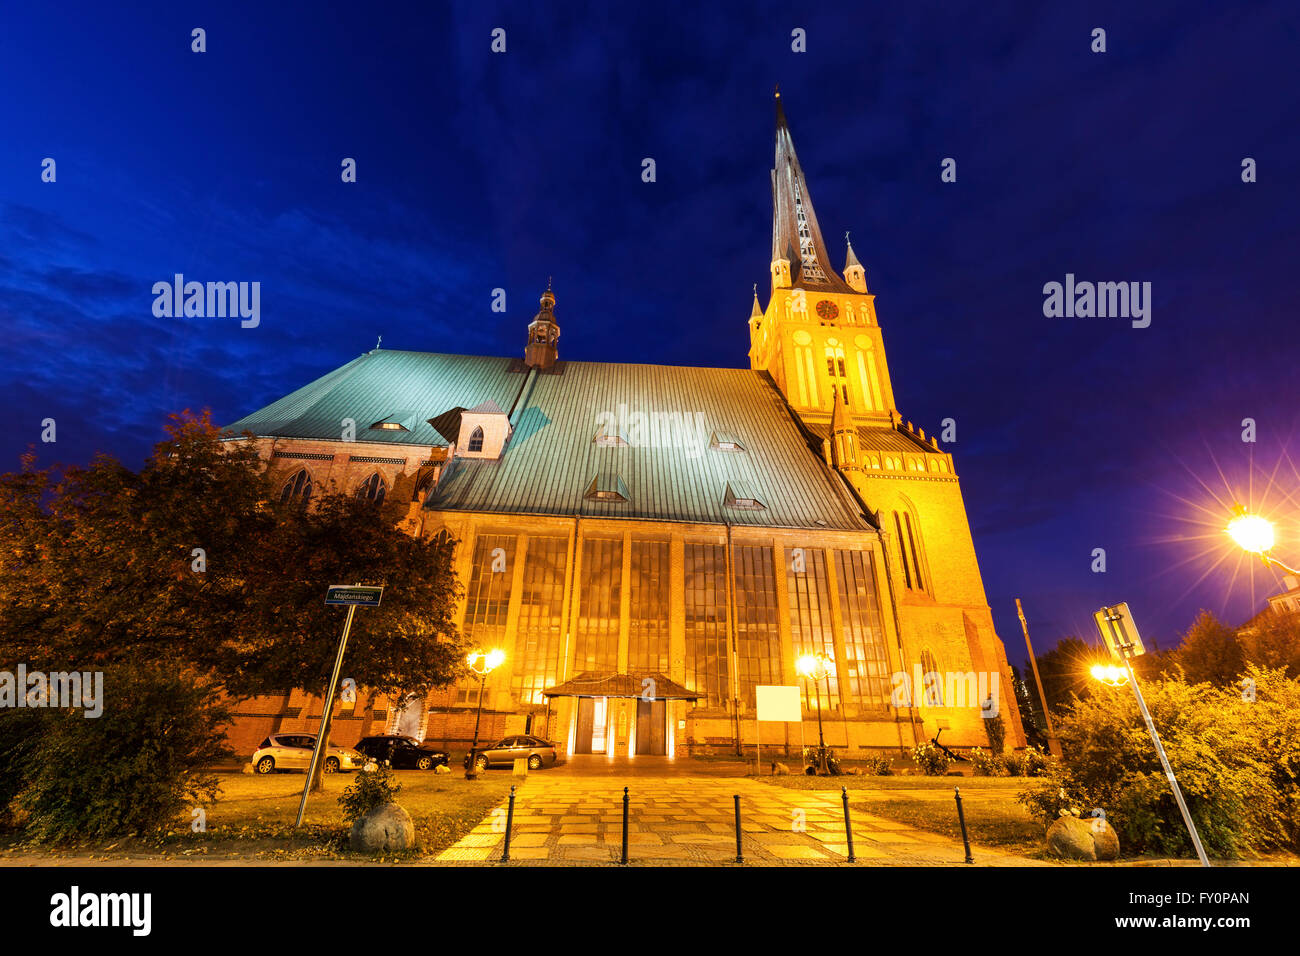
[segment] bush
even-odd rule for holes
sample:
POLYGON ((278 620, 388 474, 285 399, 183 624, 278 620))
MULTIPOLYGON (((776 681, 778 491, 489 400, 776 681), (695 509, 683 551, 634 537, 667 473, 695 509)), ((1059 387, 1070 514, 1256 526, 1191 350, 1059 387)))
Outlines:
POLYGON ((914 747, 912 753, 914 761, 924 774, 934 776, 941 776, 946 774, 953 760, 947 754, 932 743, 928 742, 914 747))
POLYGON ((1052 759, 1049 754, 1040 747, 1030 745, 1020 756, 1006 755, 1006 760, 1009 772, 1014 776, 1036 777, 1044 775, 1049 769, 1052 759), (1015 769, 1011 770, 1013 764, 1015 769))
POLYGON ((217 778, 204 769, 229 754, 221 727, 229 718, 214 688, 186 673, 157 666, 120 665, 105 671, 102 716, 88 719, 80 709, 43 711, 40 743, 27 753, 27 776, 16 803, 25 814, 24 835, 35 842, 63 843, 81 840, 152 834, 169 826, 185 808, 214 800, 218 793, 217 778))
MULTIPOLYGON (((1251 666, 1246 670, 1251 696, 1239 688, 1187 683, 1180 679, 1143 681, 1142 691, 1204 846, 1210 854, 1231 857, 1271 848, 1300 849, 1300 683, 1286 678, 1283 670, 1267 671, 1251 666)), ((1040 821, 1048 824, 1062 810, 1102 808, 1128 850, 1174 856, 1189 856, 1193 850, 1179 810, 1130 688, 1124 687, 1096 692, 1063 718, 1059 729, 1064 759, 1047 763, 1040 786, 1021 793, 1020 800, 1040 821)))
POLYGON ((1000 714, 984 717, 984 725, 989 741, 991 754, 995 757, 1000 757, 1004 754, 1006 729, 1004 721, 1000 714))
POLYGON ((43 737, 43 720, 47 711, 36 709, 16 709, 0 708, 0 827, 9 828, 15 824, 15 819, 11 811, 15 800, 25 787, 35 763, 33 758, 38 744, 43 737))
POLYGON ((1003 755, 987 752, 977 747, 972 750, 969 757, 976 774, 980 776, 1003 776, 1007 774, 1007 767, 1003 755))
POLYGON ((380 764, 372 770, 363 770, 356 775, 355 782, 346 788, 337 801, 343 810, 344 820, 350 824, 385 804, 396 802, 396 798, 402 787, 389 767, 385 764, 380 764))
POLYGON ((864 772, 871 775, 882 776, 889 776, 893 774, 892 764, 889 758, 882 756, 875 756, 864 759, 866 766, 864 772))

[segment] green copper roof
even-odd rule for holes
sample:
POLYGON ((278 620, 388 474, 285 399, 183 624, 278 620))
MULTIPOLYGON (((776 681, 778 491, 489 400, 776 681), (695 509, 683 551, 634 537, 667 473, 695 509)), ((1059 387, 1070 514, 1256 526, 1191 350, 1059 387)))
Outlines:
POLYGON ((343 417, 357 421, 357 441, 444 446, 450 441, 426 420, 491 401, 504 410, 513 408, 513 430, 500 459, 455 459, 444 471, 425 507, 431 510, 651 519, 753 526, 866 530, 869 526, 835 485, 838 481, 802 436, 782 396, 765 375, 749 370, 562 361, 557 374, 528 372, 517 359, 375 350, 228 427, 230 431, 285 438, 339 440, 343 417), (759 510, 726 507, 727 484, 743 489, 766 506, 759 510), (368 425, 400 416, 404 425, 408 410, 417 409, 410 431, 372 430, 368 425), (626 489, 627 501, 594 499, 587 494, 594 483, 626 489), (709 447, 713 433, 733 435, 744 451, 726 451, 709 447), (593 440, 603 427, 625 437, 627 446, 607 446, 593 440))

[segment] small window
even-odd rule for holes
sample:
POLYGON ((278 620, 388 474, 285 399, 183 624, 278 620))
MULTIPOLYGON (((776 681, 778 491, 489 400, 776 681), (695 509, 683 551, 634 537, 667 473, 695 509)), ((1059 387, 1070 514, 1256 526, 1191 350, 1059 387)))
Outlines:
POLYGON ((467 448, 467 452, 482 452, 484 444, 484 435, 482 427, 476 427, 470 437, 467 448))
POLYGON ((617 429, 602 425, 597 432, 593 440, 595 444, 601 447, 625 447, 630 444, 626 439, 617 429))
POLYGON ((386 486, 380 475, 376 471, 359 486, 356 497, 377 504, 382 504, 386 491, 386 486))
POLYGON ((727 482, 724 498, 724 506, 738 510, 763 510, 767 507, 744 482, 727 482))
POLYGON ((630 496, 626 486, 618 474, 602 473, 592 479, 585 493, 585 497, 589 500, 612 502, 629 501, 630 496))
POLYGON ((739 441, 736 436, 730 433, 722 432, 714 432, 711 437, 710 443, 710 447, 722 451, 745 451, 744 447, 739 441))
POLYGON ((288 480, 282 488, 281 497, 281 503, 297 502, 305 507, 310 499, 312 492, 312 479, 306 469, 301 469, 288 480))

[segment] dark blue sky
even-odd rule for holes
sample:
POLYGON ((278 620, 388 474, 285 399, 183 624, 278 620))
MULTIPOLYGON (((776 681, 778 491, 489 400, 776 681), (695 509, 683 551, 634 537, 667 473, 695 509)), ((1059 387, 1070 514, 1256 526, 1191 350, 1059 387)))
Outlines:
POLYGON ((812 196, 837 267, 846 228, 869 273, 901 410, 927 432, 956 419, 955 453, 990 603, 1013 660, 1024 656, 1012 599, 1023 597, 1039 647, 1072 632, 1092 639, 1090 611, 1126 599, 1148 635, 1167 642, 1204 606, 1238 621, 1257 609, 1276 578, 1221 545, 1222 504, 1247 497, 1281 520, 1279 556, 1300 561, 1295 324, 1300 162, 1300 16, 1294 6, 1118 3, 1082 6, 791 4, 339 4, 315 3, 7 5, 0 44, 0 305, 5 468, 32 442, 46 460, 81 461, 102 450, 138 465, 172 409, 209 407, 227 423, 371 348, 380 333, 390 348, 515 355, 546 279, 553 275, 565 358, 745 367, 751 284, 768 282, 774 84, 779 82, 812 196), (178 272, 195 279, 261 281, 261 321, 153 318, 151 285, 178 272), (1152 323, 1043 317, 1043 285, 1070 272, 1085 280, 1152 282, 1152 323), (43 418, 57 419, 58 444, 39 445, 43 418), (357 158, 358 183, 340 183, 341 158, 357 158), (189 52, 193 27, 206 28, 208 53, 189 52), (958 182, 940 183, 942 158, 958 160, 958 182), (508 313, 489 311, 494 287, 508 290, 508 313), (1108 53, 1090 53, 1092 28, 1106 29, 1108 53), (1242 158, 1257 160, 1259 182, 1241 183, 1242 158), (489 51, 492 28, 507 30, 507 53, 489 51), (57 183, 39 181, 44 157, 57 160, 57 183), (1107 573, 1090 571, 1093 548, 1107 549, 1107 573), (642 158, 657 160, 657 183, 641 182, 642 158), (1258 442, 1240 441, 1244 417, 1257 420, 1258 442), (807 30, 807 53, 791 52, 792 29, 807 30))

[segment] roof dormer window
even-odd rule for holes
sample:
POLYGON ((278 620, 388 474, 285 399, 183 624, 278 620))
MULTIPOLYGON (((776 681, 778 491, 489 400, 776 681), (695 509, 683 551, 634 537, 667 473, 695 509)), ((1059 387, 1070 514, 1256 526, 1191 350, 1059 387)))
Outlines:
POLYGON ((596 445, 602 447, 627 447, 629 444, 624 435, 615 429, 602 425, 598 430, 593 440, 596 445))
POLYGON ((482 427, 476 427, 470 436, 467 446, 467 451, 473 453, 482 451, 484 443, 484 433, 482 427))
POLYGON ((743 446, 735 435, 727 432, 714 432, 711 437, 710 443, 710 447, 720 451, 737 452, 741 452, 745 450, 743 446))
POLYGON ((738 510, 766 510, 766 505, 757 496, 747 483, 739 481, 732 481, 727 483, 724 498, 724 506, 730 508, 738 510))
POLYGON ((620 475, 612 473, 600 473, 595 476, 589 484, 584 496, 589 500, 612 502, 625 502, 631 499, 627 488, 620 475))
POLYGON ((371 425, 370 428, 379 430, 406 431, 408 430, 401 422, 389 420, 382 420, 371 425))

